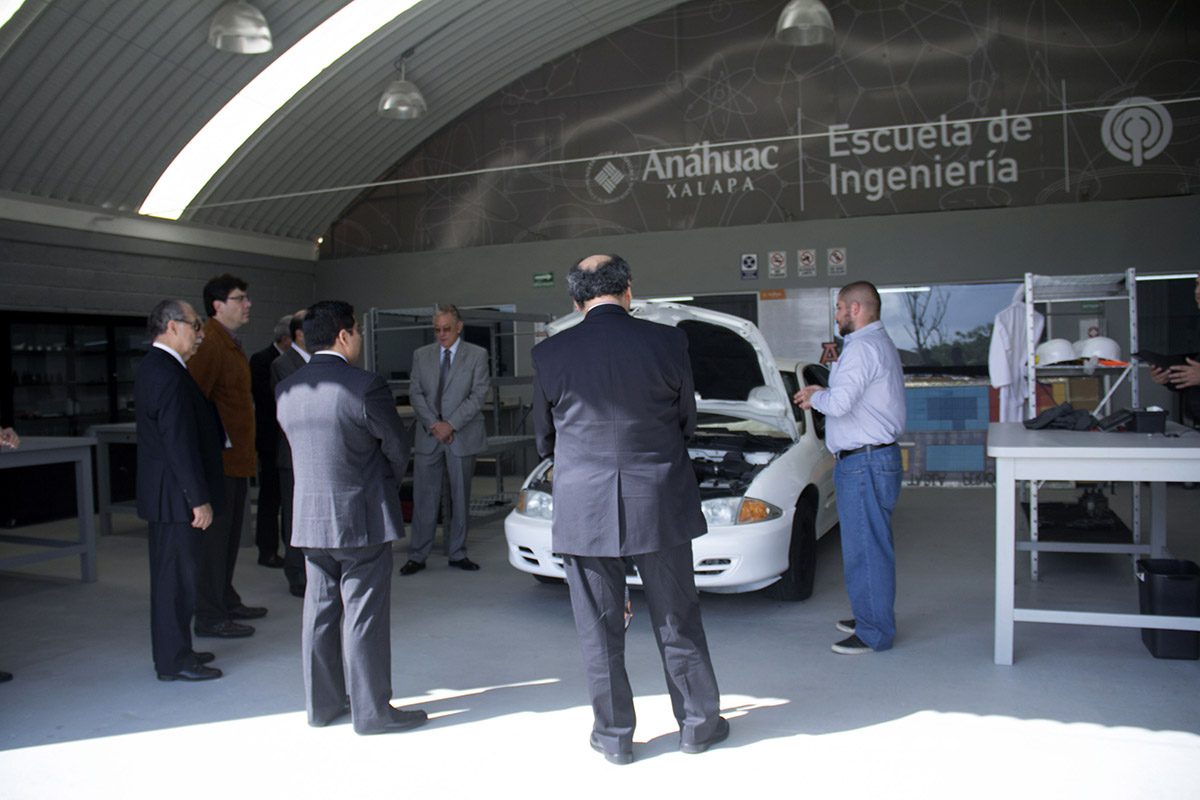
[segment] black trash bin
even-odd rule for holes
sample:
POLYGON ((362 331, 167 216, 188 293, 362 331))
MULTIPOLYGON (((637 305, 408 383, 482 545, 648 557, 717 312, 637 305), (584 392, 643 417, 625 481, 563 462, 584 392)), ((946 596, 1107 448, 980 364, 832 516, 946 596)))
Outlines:
MULTIPOLYGON (((1136 564, 1139 587, 1140 613, 1147 614, 1200 617, 1200 567, 1195 562, 1173 559, 1139 559, 1136 564)), ((1144 644, 1155 658, 1200 660, 1200 632, 1143 628, 1141 633, 1144 644)))

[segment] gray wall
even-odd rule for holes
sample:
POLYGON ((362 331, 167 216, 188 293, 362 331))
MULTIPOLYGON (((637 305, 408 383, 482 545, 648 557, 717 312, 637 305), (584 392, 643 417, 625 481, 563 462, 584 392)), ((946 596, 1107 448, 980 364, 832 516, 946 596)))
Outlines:
POLYGON ((315 264, 306 261, 100 234, 12 221, 0 221, 0 309, 145 316, 159 300, 174 296, 191 302, 203 318, 202 290, 205 283, 213 276, 229 271, 247 281, 252 302, 251 321, 241 330, 248 352, 266 346, 276 319, 314 301, 315 264))
POLYGON ((316 295, 349 300, 359 309, 413 307, 448 301, 463 305, 515 303, 517 311, 562 314, 570 310, 564 275, 574 259, 596 252, 619 252, 634 267, 634 297, 830 287, 862 278, 883 285, 1017 280, 1026 272, 1045 274, 1118 273, 1131 266, 1142 272, 1195 271, 1200 263, 1200 196, 1149 200, 1061 204, 1014 208, 866 217, 570 240, 322 261, 316 267, 316 295), (795 251, 803 247, 818 250, 818 277, 802 279, 796 276, 795 251), (767 279, 766 253, 776 250, 789 251, 788 279, 767 279), (847 276, 826 275, 825 249, 847 247, 847 276), (741 254, 758 253, 759 279, 740 279, 741 254), (533 287, 533 273, 554 271, 554 287, 533 287))

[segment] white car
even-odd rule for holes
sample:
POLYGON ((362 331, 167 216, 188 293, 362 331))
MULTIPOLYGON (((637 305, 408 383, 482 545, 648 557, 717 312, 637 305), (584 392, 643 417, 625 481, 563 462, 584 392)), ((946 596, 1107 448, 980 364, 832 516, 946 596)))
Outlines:
MULTIPOLYGON (((824 420, 818 412, 802 411, 790 400, 802 385, 827 385, 828 372, 823 366, 773 357, 758 328, 743 318, 695 307, 668 303, 635 303, 631 313, 641 318, 678 327, 687 333, 700 422, 687 447, 697 476, 708 533, 692 541, 695 577, 698 589, 719 593, 742 593, 766 588, 768 596, 782 600, 806 600, 813 590, 816 540, 837 524, 832 457, 823 444, 824 420)), ((546 458, 525 480, 517 507, 504 521, 510 564, 546 583, 564 580, 562 557, 551 549, 553 462, 546 458)), ((583 320, 578 311, 548 325, 551 335, 583 320)), ((642 580, 631 567, 628 584, 638 586, 642 580)))

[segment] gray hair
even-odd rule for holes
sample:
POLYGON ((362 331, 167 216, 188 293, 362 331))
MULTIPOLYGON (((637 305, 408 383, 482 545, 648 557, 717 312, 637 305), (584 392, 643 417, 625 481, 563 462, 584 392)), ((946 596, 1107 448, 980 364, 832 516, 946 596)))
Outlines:
POLYGON ((167 299, 160 302, 153 308, 148 317, 147 326, 149 337, 153 340, 166 332, 170 321, 187 322, 187 309, 189 305, 184 301, 177 299, 167 299))
POLYGON ((610 296, 620 296, 631 284, 631 270, 627 262, 621 257, 615 254, 609 254, 606 261, 591 269, 581 268, 582 259, 571 266, 567 275, 567 286, 570 297, 581 306, 588 301, 597 297, 610 296))
POLYGON ((456 323, 461 323, 462 319, 459 311, 454 304, 443 304, 435 306, 433 313, 433 318, 444 315, 452 315, 456 323))
POLYGON ((281 317, 274 327, 273 332, 273 342, 278 343, 284 338, 290 336, 290 325, 293 315, 289 314, 281 317))

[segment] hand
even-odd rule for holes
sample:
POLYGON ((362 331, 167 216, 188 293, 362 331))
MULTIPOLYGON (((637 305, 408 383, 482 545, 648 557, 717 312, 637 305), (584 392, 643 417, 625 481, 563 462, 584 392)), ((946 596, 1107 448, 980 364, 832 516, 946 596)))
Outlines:
POLYGON ((1168 380, 1175 388, 1180 389, 1200 386, 1200 363, 1188 357, 1185 365, 1177 365, 1170 367, 1168 371, 1169 375, 1168 380))
POLYGON ((433 424, 430 429, 430 433, 441 443, 449 444, 453 439, 454 428, 451 424, 445 421, 440 421, 433 424))
POLYGON ((211 504, 207 503, 193 508, 194 517, 192 523, 192 527, 204 530, 208 528, 212 523, 213 515, 211 504))
POLYGON ((1168 370, 1159 367, 1151 364, 1150 369, 1150 376, 1153 382, 1159 385, 1166 386, 1170 385, 1170 376, 1168 370))
POLYGON ((13 428, 3 428, 0 432, 0 446, 8 448, 15 449, 19 447, 20 441, 19 437, 13 428))
POLYGON ((822 390, 822 387, 811 385, 805 387, 793 395, 793 402, 798 405, 802 409, 807 410, 812 408, 811 399, 815 393, 822 390))

